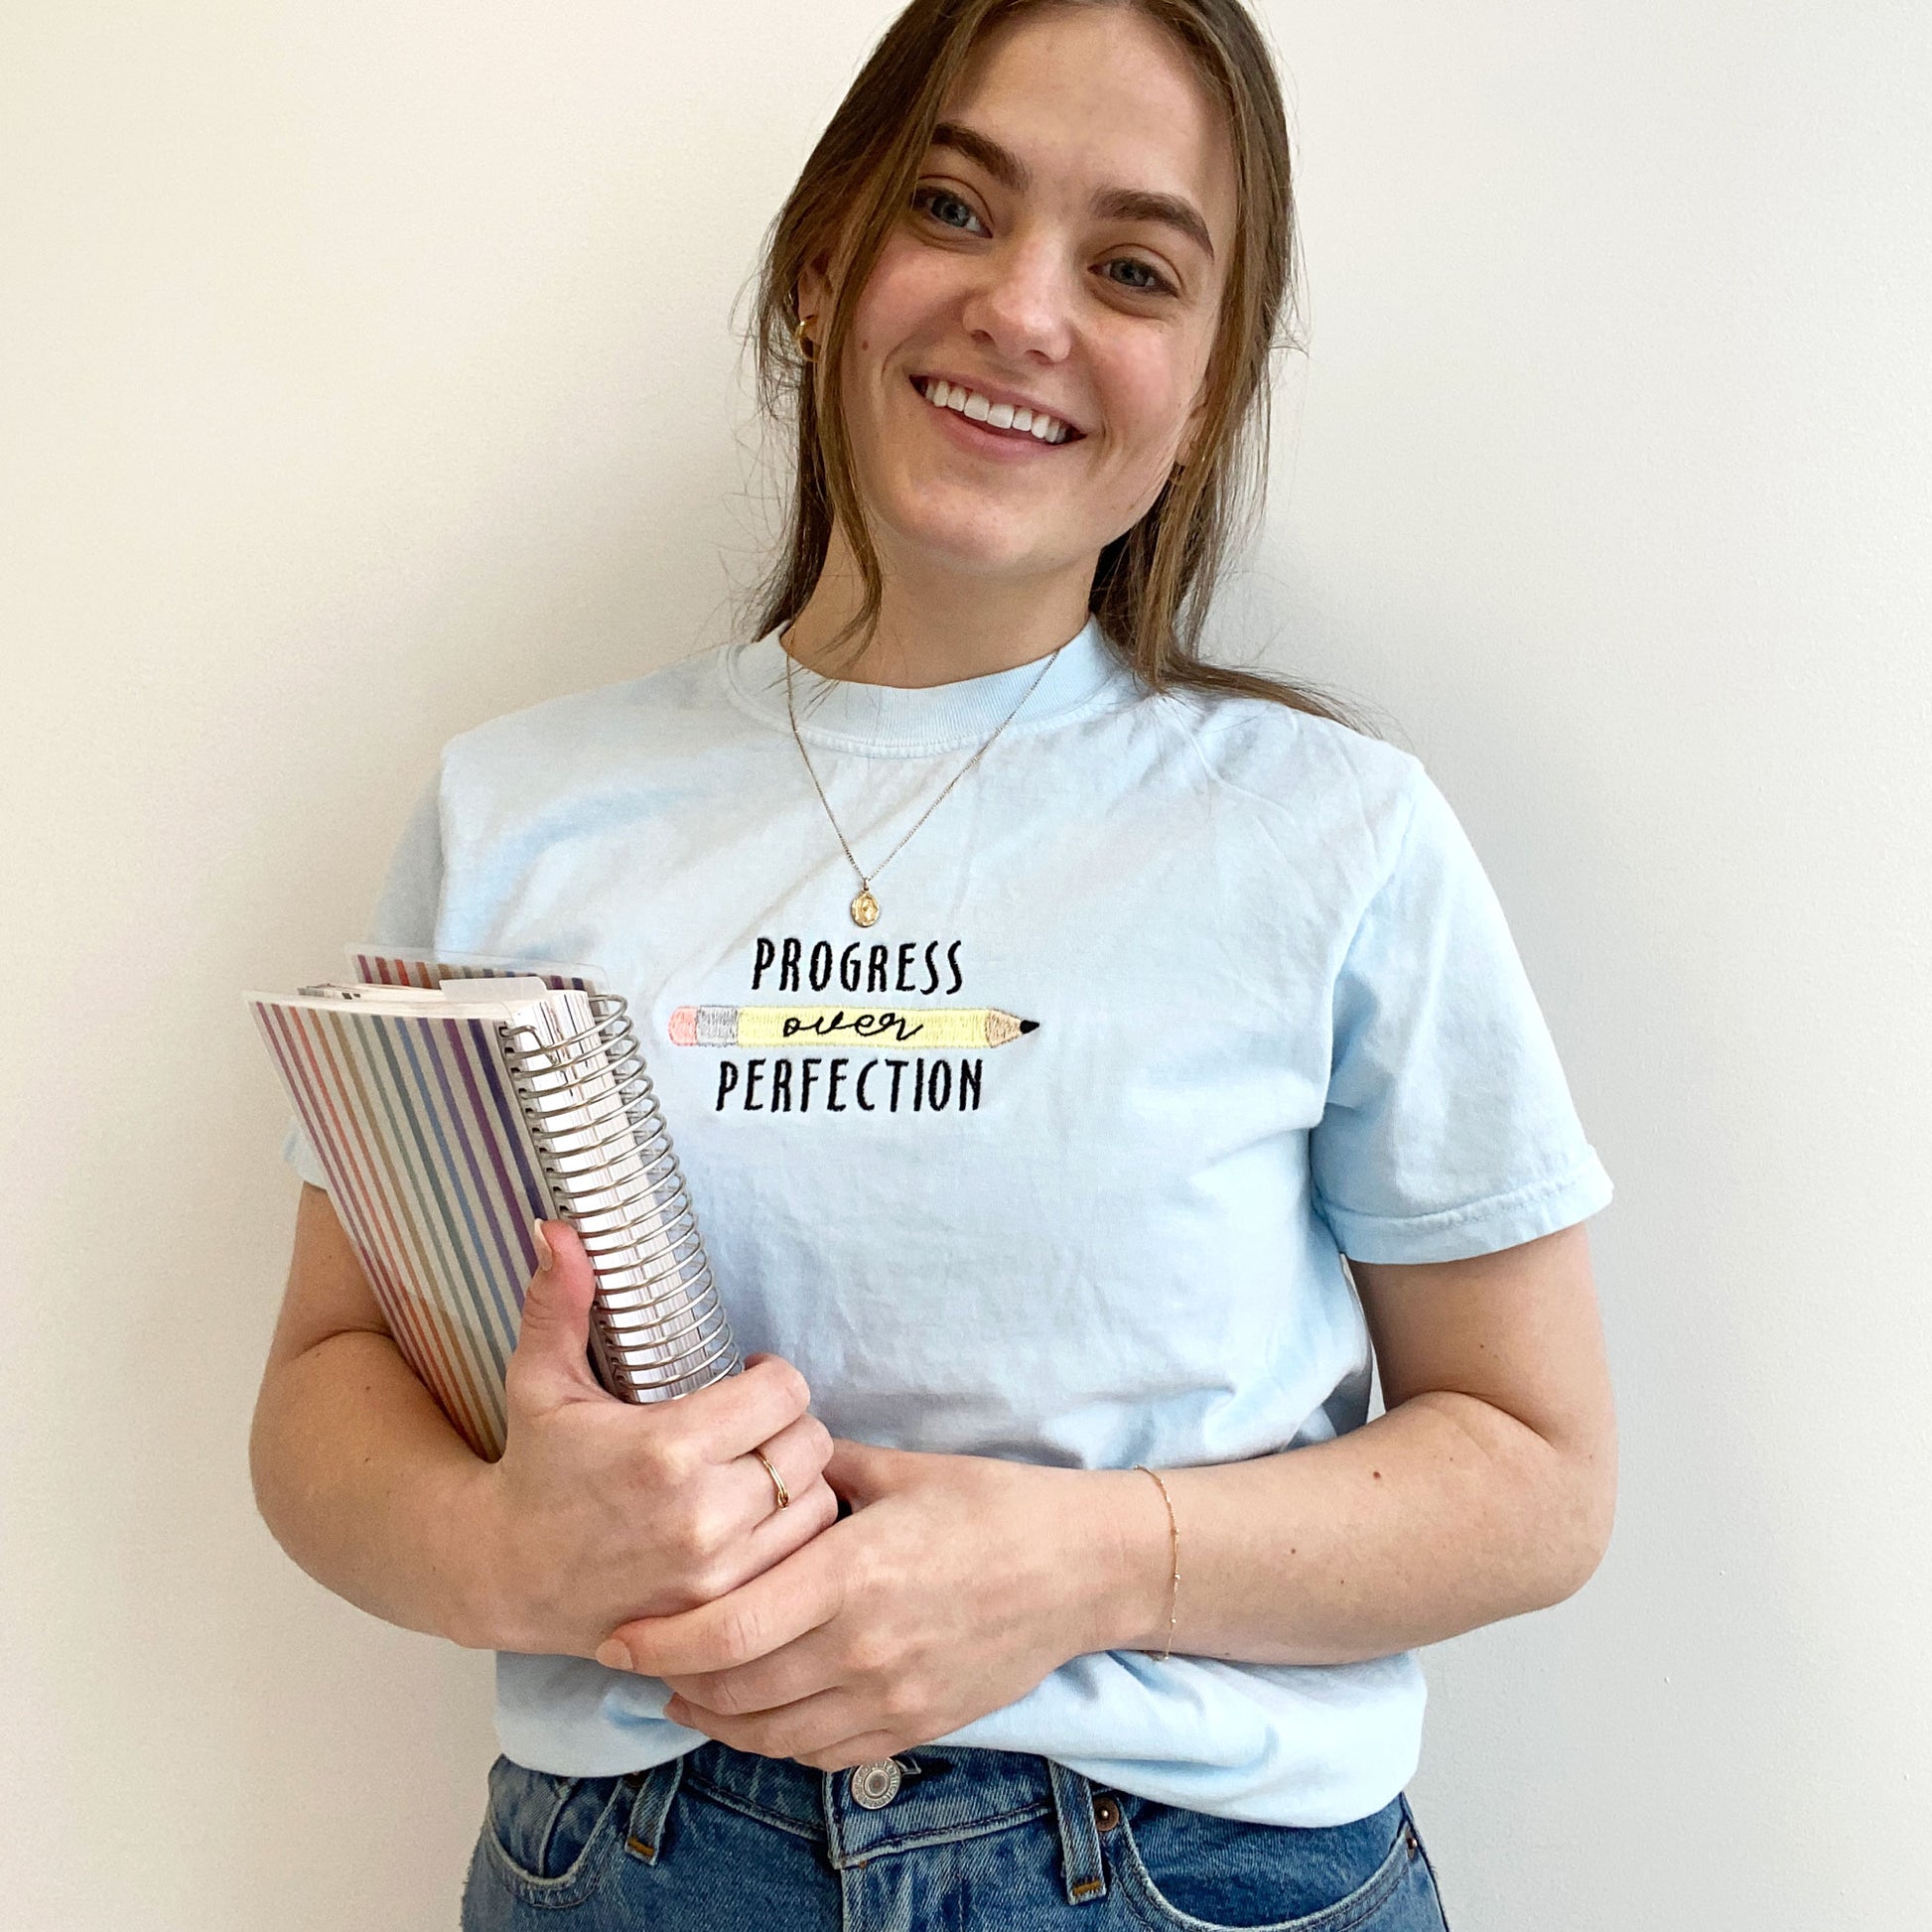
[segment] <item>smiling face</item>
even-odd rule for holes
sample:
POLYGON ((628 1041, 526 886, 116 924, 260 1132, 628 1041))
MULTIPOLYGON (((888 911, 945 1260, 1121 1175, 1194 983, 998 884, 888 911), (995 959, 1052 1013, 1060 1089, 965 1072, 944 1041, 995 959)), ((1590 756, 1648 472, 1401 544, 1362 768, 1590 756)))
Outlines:
MULTIPOLYGON (((943 112, 912 198, 879 257, 857 306, 841 378, 861 494, 889 575, 956 574, 1026 582, 1079 575, 1081 604, 1100 551, 1150 509, 1187 447, 1208 366, 1235 221, 1234 165, 1222 117, 1177 47, 1142 13, 1126 8, 1086 6, 1030 13, 987 38, 943 112)), ((810 273, 801 288, 803 313, 818 314, 828 296, 810 273)))

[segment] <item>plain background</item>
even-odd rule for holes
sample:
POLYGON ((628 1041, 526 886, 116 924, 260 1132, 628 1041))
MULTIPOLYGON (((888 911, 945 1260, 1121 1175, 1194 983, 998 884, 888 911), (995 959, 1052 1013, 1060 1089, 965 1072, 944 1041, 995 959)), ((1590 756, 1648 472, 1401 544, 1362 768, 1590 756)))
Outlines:
MULTIPOLYGON (((370 1621, 301 1576, 255 1519, 243 1459, 248 1415, 284 1272, 295 1183, 276 1159, 284 1111, 238 996, 325 973, 361 926, 400 818, 446 736, 495 713, 723 641, 768 526, 732 314, 766 221, 892 7, 877 0, 735 0, 729 5, 18 0, 0 16, 0 783, 6 959, 0 1236, 0 1921, 28 1932, 409 1932, 450 1923, 490 1757, 488 1661, 370 1621)), ((1414 1795, 1457 1932, 1608 1932, 1928 1923, 1927 1376, 1928 522, 1928 25, 1918 0, 1276 5, 1266 7, 1293 95, 1310 287, 1310 354, 1283 366, 1272 511, 1221 637, 1349 693, 1430 761, 1495 878, 1619 1198, 1594 1231, 1625 1439, 1619 1528, 1601 1573, 1570 1603, 1432 1652, 1430 1733, 1414 1795)))

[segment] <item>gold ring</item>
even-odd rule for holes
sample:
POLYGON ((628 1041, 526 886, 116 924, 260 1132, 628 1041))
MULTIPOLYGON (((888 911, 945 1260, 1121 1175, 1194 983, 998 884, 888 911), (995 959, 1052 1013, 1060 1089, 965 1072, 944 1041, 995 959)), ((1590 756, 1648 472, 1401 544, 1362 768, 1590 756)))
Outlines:
POLYGON ((755 1448, 752 1452, 764 1467, 772 1482, 776 1495, 776 1508, 782 1509, 788 1506, 790 1499, 788 1491, 782 1479, 761 1449, 755 1448))

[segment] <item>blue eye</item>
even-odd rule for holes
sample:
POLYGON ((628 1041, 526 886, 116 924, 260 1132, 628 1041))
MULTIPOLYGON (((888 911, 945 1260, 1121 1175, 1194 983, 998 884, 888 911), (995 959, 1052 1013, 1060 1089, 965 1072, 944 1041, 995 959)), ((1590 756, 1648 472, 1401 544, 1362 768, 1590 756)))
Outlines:
POLYGON ((970 221, 978 221, 971 207, 959 198, 942 189, 926 187, 916 191, 913 198, 914 207, 923 207, 941 225, 960 229, 961 223, 948 218, 940 209, 948 207, 962 211, 970 221))
POLYGON ((1147 263, 1134 258, 1122 257, 1117 259, 1108 266, 1122 266, 1137 270, 1149 279, 1142 281, 1117 282, 1117 285, 1136 293, 1147 294, 1171 294, 1174 292, 1171 284, 1147 263))

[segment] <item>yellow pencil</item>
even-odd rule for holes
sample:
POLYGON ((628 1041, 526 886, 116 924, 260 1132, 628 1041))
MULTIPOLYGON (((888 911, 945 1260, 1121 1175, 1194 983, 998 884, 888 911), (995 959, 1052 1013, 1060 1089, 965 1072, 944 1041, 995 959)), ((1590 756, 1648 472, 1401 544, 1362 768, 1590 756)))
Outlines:
POLYGON ((667 1030, 673 1044, 725 1047, 803 1047, 821 1044, 874 1044, 908 1049, 997 1047, 1037 1030, 1038 1023, 997 1009, 731 1006, 683 1006, 672 1013, 667 1030))

